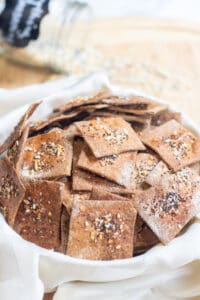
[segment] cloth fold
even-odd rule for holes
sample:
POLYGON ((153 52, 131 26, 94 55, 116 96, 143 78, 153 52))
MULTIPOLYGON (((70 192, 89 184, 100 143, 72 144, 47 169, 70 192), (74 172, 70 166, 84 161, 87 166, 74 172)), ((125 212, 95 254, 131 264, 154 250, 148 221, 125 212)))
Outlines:
MULTIPOLYGON (((24 240, 8 226, 2 216, 0 216, 0 299, 9 300, 16 298, 20 300, 42 300, 44 291, 48 292, 57 288, 53 300, 106 300, 110 299, 123 300, 135 299, 139 300, 176 299, 200 300, 200 276, 199 272, 200 264, 200 223, 199 219, 188 227, 184 233, 172 241, 166 246, 160 244, 150 250, 145 254, 130 259, 111 261, 87 261, 66 256, 37 246, 24 240)), ((111 85, 106 75, 100 72, 82 77, 63 79, 62 83, 54 82, 49 83, 49 97, 48 93, 48 83, 30 87, 22 88, 16 92, 13 108, 42 98, 42 103, 33 115, 33 119, 37 120, 47 117, 54 107, 77 95, 91 94, 107 86, 113 92, 121 94, 132 93, 142 95, 138 91, 111 85), (30 92, 34 90, 34 95, 30 92)), ((0 143, 6 138, 21 116, 26 109, 26 105, 11 112, 0 119, 0 143)), ((14 96, 14 91, 1 91, 0 106, 0 113, 12 108, 10 101, 14 96)), ((200 135, 200 130, 185 116, 183 116, 184 123, 200 135)), ((160 102, 164 102, 156 98, 160 102)))

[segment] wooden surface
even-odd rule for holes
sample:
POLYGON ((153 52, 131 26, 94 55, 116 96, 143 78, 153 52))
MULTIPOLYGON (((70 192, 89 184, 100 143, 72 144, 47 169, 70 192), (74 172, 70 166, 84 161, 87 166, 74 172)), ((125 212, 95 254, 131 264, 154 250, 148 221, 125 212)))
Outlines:
MULTIPOLYGON (((200 103, 199 99, 200 91, 200 86, 199 82, 200 74, 200 25, 182 23, 182 22, 135 18, 128 18, 126 19, 113 19, 97 20, 92 23, 86 45, 85 50, 87 55, 79 62, 73 60, 69 66, 69 72, 77 74, 82 74, 86 72, 94 71, 105 67, 112 82, 130 86, 147 93, 166 99, 177 106, 179 110, 186 112, 193 120, 200 124, 199 112, 200 110, 200 103)), ((37 70, 21 68, 0 59, 0 86, 14 86, 43 81, 56 75, 45 71, 38 72, 37 70)), ((47 295, 44 300, 51 300, 53 296, 47 295)))
MULTIPOLYGON (((137 18, 114 18, 110 19, 95 20, 91 24, 87 39, 82 50, 83 55, 74 59, 70 59, 66 56, 68 71, 74 74, 83 74, 105 68, 112 82, 124 85, 128 85, 158 97, 161 97, 176 104, 178 108, 187 113, 200 125, 198 108, 200 89, 199 81, 200 75, 200 26, 196 24, 190 24, 174 21, 137 18)), ((14 86, 37 82, 41 82, 47 79, 54 78, 58 75, 43 70, 19 68, 0 59, 0 86, 14 86)), ((78 37, 81 27, 77 26, 76 30, 73 34, 78 37)))

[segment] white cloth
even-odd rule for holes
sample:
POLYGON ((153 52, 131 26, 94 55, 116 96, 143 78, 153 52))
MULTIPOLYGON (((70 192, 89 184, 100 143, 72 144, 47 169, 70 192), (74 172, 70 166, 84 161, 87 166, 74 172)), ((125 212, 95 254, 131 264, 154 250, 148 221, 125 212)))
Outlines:
MULTIPOLYGON (((11 300, 16 299, 16 294, 18 300, 42 300, 43 291, 50 291, 58 287, 54 296, 54 300, 128 300, 135 299, 139 300, 176 299, 200 299, 200 224, 198 220, 189 227, 185 233, 175 239, 166 246, 158 245, 143 255, 129 259, 106 262, 81 260, 40 248, 24 240, 19 236, 5 223, 4 219, 0 215, 0 300, 11 300)), ((54 106, 64 102, 71 97, 75 95, 92 93, 106 86, 116 93, 131 93, 139 94, 135 90, 122 88, 110 85, 106 76, 100 72, 83 78, 75 78, 71 81, 63 81, 64 89, 55 94, 45 98, 41 105, 34 114, 33 119, 45 118, 54 106)), ((27 107, 22 107, 6 115, 0 119, 0 142, 6 137, 27 107)), ((29 102, 33 100, 30 87, 18 90, 21 99, 16 98, 14 104, 15 108, 22 98, 29 102)), ((40 99, 44 95, 43 84, 35 87, 37 92, 36 99, 40 99)), ((9 101, 9 92, 5 91, 4 98, 0 99, 0 108, 5 109, 5 101, 9 101)), ((184 122, 200 134, 200 132, 191 121, 184 116, 184 122)), ((53 82, 50 90, 55 92, 57 82, 53 82)), ((62 87, 58 84, 58 91, 62 87)), ((10 91, 12 96, 15 91, 10 91)), ((45 89, 49 85, 45 84, 45 89)))

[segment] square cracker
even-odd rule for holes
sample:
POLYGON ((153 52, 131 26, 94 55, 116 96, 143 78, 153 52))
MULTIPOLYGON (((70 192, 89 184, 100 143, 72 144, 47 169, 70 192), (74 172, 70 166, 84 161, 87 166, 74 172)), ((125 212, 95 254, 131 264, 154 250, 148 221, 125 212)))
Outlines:
POLYGON ((162 158, 174 171, 178 171, 184 167, 200 160, 200 139, 194 136, 190 131, 174 120, 172 120, 152 130, 143 132, 144 133, 140 135, 143 142, 157 152, 162 158))
POLYGON ((174 174, 166 175, 163 177, 159 184, 144 191, 136 193, 134 196, 134 204, 139 214, 161 241, 166 244, 174 238, 181 230, 198 212, 200 208, 200 177, 195 174, 190 168, 186 167, 186 168, 174 174))
POLYGON ((101 189, 95 188, 94 189, 93 187, 92 192, 90 196, 90 199, 101 200, 109 200, 120 201, 124 201, 129 200, 130 202, 130 199, 117 195, 113 193, 108 192, 101 189))
POLYGON ((29 181, 26 185, 26 191, 24 199, 21 204, 15 219, 14 228, 23 238, 40 246, 46 248, 51 249, 55 249, 59 247, 60 243, 60 228, 61 206, 63 194, 64 184, 56 182, 48 181, 44 181, 29 181))
POLYGON ((11 163, 5 158, 4 158, 0 160, 0 202, 1 210, 4 216, 10 225, 13 225, 14 221, 16 215, 21 202, 22 202, 24 196, 25 190, 23 185, 19 177, 11 163))
POLYGON ((73 156, 72 187, 74 191, 92 191, 93 188, 97 188, 108 191, 113 193, 122 194, 129 194, 133 193, 133 190, 129 189, 128 189, 113 182, 105 179, 101 177, 87 171, 79 169, 77 166, 77 163, 81 152, 84 145, 84 141, 79 139, 80 140, 75 140, 73 148, 74 150, 73 156))
POLYGON ((39 135, 33 137, 28 139, 24 148, 21 161, 20 172, 23 177, 34 179, 47 179, 59 177, 64 176, 71 176, 72 154, 72 144, 69 140, 65 138, 65 132, 62 130, 57 128, 52 130, 47 133, 39 135))
POLYGON ((104 201, 103 206, 101 201, 97 201, 87 200, 85 201, 75 201, 73 207, 70 222, 69 239, 67 253, 68 255, 85 259, 96 260, 106 260, 127 258, 132 257, 133 253, 134 235, 134 230, 136 215, 136 211, 130 201, 104 201))
POLYGON ((125 121, 121 118, 117 117, 109 118, 98 118, 98 117, 92 120, 77 122, 76 125, 81 133, 86 142, 91 149, 95 157, 99 158, 102 157, 121 153, 129 151, 138 150, 144 150, 145 148, 138 136, 133 129, 130 124, 125 121))
POLYGON ((135 163, 137 152, 130 152, 124 153, 117 155, 113 155, 101 158, 95 158, 89 148, 86 144, 81 152, 78 162, 78 167, 80 167, 107 179, 112 181, 129 189, 135 189, 135 178, 136 176, 135 163))

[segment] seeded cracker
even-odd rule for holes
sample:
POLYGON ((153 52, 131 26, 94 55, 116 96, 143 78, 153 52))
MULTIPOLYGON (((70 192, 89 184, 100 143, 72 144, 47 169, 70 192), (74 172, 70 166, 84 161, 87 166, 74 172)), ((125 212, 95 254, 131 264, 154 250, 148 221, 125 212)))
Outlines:
POLYGON ((168 165, 175 171, 179 170, 184 167, 200 160, 200 139, 196 137, 188 130, 174 120, 172 120, 152 130, 145 132, 141 134, 141 138, 143 142, 157 152, 168 165))
POLYGON ((80 140, 76 140, 74 143, 73 166, 72 187, 74 191, 92 191, 93 188, 96 188, 119 194, 132 194, 134 190, 128 189, 124 187, 103 178, 87 171, 79 169, 77 165, 78 160, 84 144, 84 141, 80 140))
POLYGON ((117 155, 113 155, 105 157, 99 159, 95 158, 86 143, 81 153, 78 162, 78 167, 80 167, 114 182, 125 187, 129 189, 134 189, 136 185, 135 177, 136 177, 135 163, 137 152, 130 152, 124 153, 117 155))
POLYGON ((4 158, 0 160, 0 210, 10 225, 13 225, 14 220, 18 210, 20 204, 23 199, 24 194, 25 190, 23 185, 20 180, 15 170, 10 162, 5 158, 4 158))
POLYGON ((198 212, 200 208, 200 177, 195 174, 190 168, 186 167, 186 168, 177 172, 177 173, 164 176, 160 182, 160 184, 150 188, 147 190, 140 192, 134 196, 134 204, 138 212, 142 218, 149 226, 161 241, 165 244, 172 240, 181 230, 198 212))
MULTIPOLYGON (((146 251, 158 243, 159 243, 159 241, 155 234, 153 232, 141 218, 139 215, 137 215, 135 227, 135 234, 134 253, 136 254, 140 254, 146 251)), ((105 200, 124 201, 131 200, 124 197, 100 190, 101 189, 93 189, 91 194, 90 199, 93 199, 105 201, 105 200)))
POLYGON ((86 259, 97 260, 105 260, 127 258, 132 257, 133 253, 134 235, 134 229, 136 216, 136 212, 131 202, 127 201, 104 201, 104 205, 102 207, 102 201, 95 201, 90 200, 86 201, 75 201, 74 204, 70 221, 70 229, 67 253, 68 255, 86 259))
POLYGON ((87 121, 77 122, 76 125, 80 131, 84 139, 91 149, 95 157, 99 158, 105 156, 114 155, 133 150, 144 150, 145 148, 132 128, 130 124, 125 121, 121 118, 97 118, 93 120, 87 121))
POLYGON ((49 132, 45 134, 38 135, 27 140, 22 156, 22 162, 20 170, 22 176, 27 178, 42 179, 46 179, 64 176, 71 176, 72 152, 72 144, 69 140, 65 138, 65 134, 63 130, 59 129, 54 129, 49 132))
POLYGON ((60 222, 61 206, 63 191, 64 184, 56 182, 46 181, 30 181, 26 186, 26 191, 24 199, 21 204, 15 220, 14 228, 23 238, 36 244, 42 247, 50 249, 55 249, 59 247, 60 243, 60 222))
POLYGON ((10 135, 4 142, 0 147, 0 154, 4 152, 9 148, 15 143, 15 141, 19 139, 26 125, 26 123, 27 121, 37 108, 40 104, 40 102, 38 103, 33 103, 28 109, 14 129, 12 133, 10 135))

